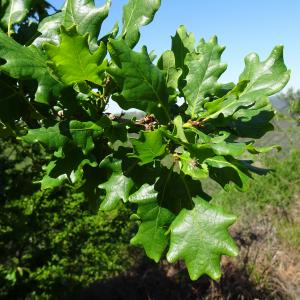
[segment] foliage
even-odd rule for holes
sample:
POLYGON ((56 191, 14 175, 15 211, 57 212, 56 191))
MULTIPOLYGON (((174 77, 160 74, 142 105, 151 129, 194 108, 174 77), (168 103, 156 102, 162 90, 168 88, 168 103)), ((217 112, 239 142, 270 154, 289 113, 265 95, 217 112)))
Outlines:
MULTIPOLYGON (((260 214, 267 206, 271 206, 283 209, 287 209, 292 203, 296 193, 299 193, 299 171, 300 161, 299 150, 293 149, 287 155, 286 157, 278 159, 278 156, 270 156, 264 157, 261 161, 266 167, 272 170, 265 176, 251 182, 249 192, 245 194, 231 188, 229 194, 221 191, 214 201, 214 204, 223 206, 227 209, 239 214, 239 215, 243 215, 243 219, 249 218, 249 216, 260 214)), ((219 192, 215 187, 211 186, 211 190, 214 192, 219 192)))
POLYGON ((281 100, 285 101, 288 106, 289 113, 290 113, 293 118, 293 119, 297 120, 298 124, 300 124, 300 91, 298 90, 295 91, 293 88, 289 88, 286 93, 281 93, 279 96, 280 100, 281 100))
POLYGON ((16 199, 22 196, 28 196, 39 190, 39 186, 33 184, 32 182, 36 180, 40 175, 42 166, 46 160, 45 153, 38 144, 33 147, 29 146, 23 146, 19 143, 10 139, 1 139, 0 148, 0 204, 3 205, 9 202, 10 199, 16 199))
MULTIPOLYGON (((239 220, 232 231, 241 245, 241 252, 238 258, 229 264, 226 274, 230 277, 233 269, 232 263, 240 268, 237 273, 239 278, 229 280, 230 284, 228 291, 250 292, 247 288, 241 288, 243 279, 243 272, 248 272, 251 280, 257 289, 263 289, 270 290, 272 294, 271 298, 294 299, 299 298, 299 282, 298 278, 300 245, 300 220, 299 216, 300 202, 300 170, 300 156, 299 147, 292 147, 286 154, 268 155, 262 158, 259 162, 274 170, 263 177, 251 182, 249 193, 245 194, 231 189, 230 194, 222 192, 216 198, 215 204, 230 210, 239 215, 239 220)), ((285 130, 286 135, 290 134, 294 138, 300 135, 294 121, 292 134, 285 130)), ((282 144, 286 145, 286 139, 282 138, 282 144)), ((249 298, 259 297, 253 295, 249 298)), ((269 298, 266 296, 259 296, 263 298, 269 298)), ((223 280, 227 279, 225 274, 223 280)))
POLYGON ((57 193, 45 193, 37 192, 32 196, 15 200, 1 208, 0 234, 1 240, 0 247, 1 251, 0 278, 1 285, 0 292, 1 297, 5 296, 9 299, 19 299, 26 295, 45 297, 49 294, 53 297, 70 293, 74 288, 85 287, 98 280, 102 280, 116 275, 128 268, 132 259, 129 255, 129 248, 130 224, 127 220, 129 216, 128 211, 124 210, 108 215, 103 213, 96 215, 87 211, 85 207, 84 198, 81 194, 57 193))
POLYGON ((127 269, 133 262, 129 249, 129 242, 133 229, 132 225, 129 221, 130 211, 123 208, 111 214, 103 213, 95 214, 88 205, 82 193, 75 193, 69 188, 65 187, 50 191, 37 191, 38 186, 31 183, 40 173, 44 153, 37 146, 33 156, 31 147, 23 147, 9 141, 2 141, 0 148, 0 169, 1 187, 0 220, 0 299, 46 299, 50 298, 57 299, 81 287, 85 287, 94 282, 112 277, 127 269))
POLYGON ((4 83, 0 99, 3 107, 1 111, 2 133, 16 136, 25 143, 33 144, 40 143, 53 155, 45 167, 45 176, 40 180, 42 189, 53 188, 68 183, 79 189, 103 210, 112 210, 124 203, 135 203, 138 207, 135 217, 140 225, 137 235, 132 239, 133 243, 143 246, 148 256, 157 261, 167 252, 167 259, 172 262, 183 259, 193 280, 205 273, 215 279, 221 278, 220 255, 237 255, 237 249, 227 231, 235 219, 223 210, 209 203, 212 198, 202 189, 201 181, 209 176, 227 190, 231 182, 240 190, 247 190, 252 174, 262 172, 242 158, 247 152, 258 154, 273 148, 256 148, 253 139, 259 138, 272 128, 270 121, 274 114, 268 98, 283 88, 289 79, 289 73, 283 61, 283 46, 276 46, 264 62, 255 54, 249 54, 245 59, 245 66, 237 84, 231 83, 221 84, 218 80, 227 67, 220 59, 224 48, 219 45, 216 36, 207 42, 203 39, 195 46, 194 37, 181 25, 172 40, 171 49, 163 53, 156 64, 153 53, 149 53, 144 45, 139 53, 132 48, 139 42, 139 28, 151 22, 160 5, 160 1, 148 0, 130 0, 124 7, 121 34, 116 26, 108 33, 100 33, 100 38, 96 42, 102 23, 108 14, 109 0, 101 8, 96 8, 92 0, 66 0, 61 11, 42 20, 37 29, 40 35, 21 43, 14 40, 18 33, 18 26, 14 26, 13 32, 6 27, 0 34, 1 79, 4 83), (134 108, 141 110, 147 115, 139 120, 111 116, 105 109, 111 97, 124 109, 134 108), (185 101, 181 106, 176 102, 179 96, 185 101), (207 241, 207 247, 199 246, 199 241, 207 241), (23 108, 15 111, 12 102, 23 108), (189 230, 188 238, 183 234, 189 230))

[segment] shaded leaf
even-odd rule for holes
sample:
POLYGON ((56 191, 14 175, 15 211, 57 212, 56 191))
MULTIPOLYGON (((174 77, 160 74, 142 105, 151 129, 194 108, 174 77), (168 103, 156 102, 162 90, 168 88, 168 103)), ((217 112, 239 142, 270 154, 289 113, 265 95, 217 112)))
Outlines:
POLYGON ((185 64, 185 59, 187 54, 192 52, 194 51, 195 43, 195 38, 193 33, 188 33, 186 30, 185 26, 181 25, 177 30, 175 36, 172 36, 172 44, 171 49, 174 54, 175 58, 175 64, 176 68, 180 68, 182 71, 182 73, 178 81, 178 88, 182 93, 182 90, 186 83, 185 79, 188 72, 188 70, 185 64))
POLYGON ((9 35, 14 32, 13 31, 13 25, 19 23, 24 20, 28 13, 29 13, 33 0, 2 0, 0 4, 0 9, 5 11, 3 13, 0 17, 1 17, 0 23, 5 26, 4 27, 8 29, 8 33, 9 35))
POLYGON ((105 119, 101 120, 97 123, 89 121, 90 122, 82 122, 74 120, 69 122, 65 121, 58 123, 52 127, 43 127, 36 129, 29 129, 27 135, 21 137, 23 141, 30 144, 38 142, 47 147, 51 150, 59 150, 67 145, 72 144, 82 149, 83 153, 87 153, 91 151, 94 147, 94 143, 93 138, 102 134, 106 125, 105 123, 105 119))
POLYGON ((108 69, 108 71, 113 77, 121 88, 121 92, 119 94, 115 94, 113 97, 123 109, 136 108, 144 111, 148 113, 152 113, 163 122, 169 121, 168 100, 168 94, 165 77, 162 71, 157 66, 153 65, 145 48, 139 53, 132 51, 123 40, 110 40, 108 47, 109 52, 116 65, 116 66, 108 69))
POLYGON ((130 240, 133 245, 142 245, 146 252, 147 256, 158 262, 167 246, 169 242, 169 236, 165 233, 167 233, 168 227, 174 218, 174 216, 168 209, 160 207, 157 202, 157 196, 158 192, 154 189, 154 185, 145 184, 136 192, 129 197, 129 201, 139 204, 137 214, 141 221, 137 234, 130 240))
POLYGON ((46 58, 42 51, 33 46, 25 47, 19 44, 5 34, 0 29, 0 58, 4 59, 6 63, 0 66, 0 70, 8 73, 11 77, 19 79, 33 79, 38 81, 38 87, 35 96, 35 101, 43 103, 48 103, 51 96, 59 93, 61 86, 57 81, 52 78, 48 72, 46 62, 46 58))
POLYGON ((193 196, 201 195, 204 197, 206 196, 202 189, 201 183, 198 181, 192 180, 191 177, 185 175, 181 173, 180 174, 173 172, 173 170, 165 169, 161 170, 159 180, 155 184, 155 188, 158 192, 158 202, 160 206, 166 208, 175 214, 177 214, 184 208, 190 209, 194 206, 192 199, 193 196))
POLYGON ((175 65, 183 70, 184 70, 185 62, 185 58, 187 54, 194 51, 195 42, 195 38, 193 33, 187 33, 185 26, 181 25, 177 30, 175 36, 172 37, 172 48, 171 48, 174 54, 175 58, 175 65))
POLYGON ((244 120, 240 118, 236 120, 230 120, 228 126, 230 128, 235 132, 237 136, 244 137, 255 138, 257 139, 262 137, 265 133, 269 131, 274 130, 274 127, 270 122, 273 118, 275 114, 274 111, 264 107, 258 112, 249 120, 244 120))
POLYGON ((29 117, 31 111, 28 103, 16 84, 15 80, 10 78, 3 74, 0 74, 0 120, 5 123, 13 125, 15 120, 17 120, 22 117, 26 119, 28 115, 29 117))
POLYGON ((78 148, 74 148, 70 147, 72 148, 64 149, 64 155, 60 153, 59 157, 55 160, 50 161, 50 162, 45 168, 46 173, 40 182, 41 184, 41 189, 45 189, 54 188, 59 186, 65 182, 69 182, 73 184, 81 181, 84 174, 84 166, 88 165, 92 167, 97 167, 97 162, 92 159, 85 156, 83 154, 78 148))
POLYGON ((210 174, 211 177, 216 181, 224 188, 226 189, 228 184, 233 181, 240 190, 245 191, 248 189, 249 185, 250 176, 247 171, 247 169, 236 161, 232 159, 230 161, 222 156, 213 156, 215 157, 208 158, 204 161, 208 166, 212 167, 210 174))
POLYGON ((115 209, 119 204, 121 200, 127 203, 130 192, 134 185, 134 181, 129 177, 125 176, 122 167, 122 160, 115 158, 111 155, 109 155, 101 161, 99 167, 107 170, 111 172, 111 173, 107 181, 99 185, 99 188, 105 190, 106 194, 101 204, 100 209, 107 211, 115 209))

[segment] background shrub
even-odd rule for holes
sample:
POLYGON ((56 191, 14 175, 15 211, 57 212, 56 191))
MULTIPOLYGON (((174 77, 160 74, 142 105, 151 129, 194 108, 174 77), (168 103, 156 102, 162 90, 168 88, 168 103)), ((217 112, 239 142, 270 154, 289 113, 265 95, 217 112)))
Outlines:
POLYGON ((43 150, 38 148, 25 148, 11 141, 2 141, 0 151, 1 204, 0 217, 0 298, 15 299, 33 298, 42 299, 52 298, 57 299, 75 288, 84 287, 95 281, 111 277, 123 271, 132 264, 132 259, 129 253, 129 241, 133 227, 129 220, 129 211, 123 208, 108 214, 102 212, 98 213, 87 207, 86 202, 82 193, 72 193, 71 189, 61 188, 45 192, 37 191, 38 185, 32 184, 41 169, 43 158, 43 150))

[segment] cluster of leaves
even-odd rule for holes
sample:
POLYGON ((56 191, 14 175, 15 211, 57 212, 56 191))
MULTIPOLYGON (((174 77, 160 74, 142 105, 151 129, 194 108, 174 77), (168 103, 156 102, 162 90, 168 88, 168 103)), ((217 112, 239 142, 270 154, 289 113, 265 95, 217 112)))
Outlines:
POLYGON ((31 146, 20 145, 20 143, 12 139, 1 139, 0 148, 0 205, 3 205, 12 199, 16 199, 22 196, 28 196, 39 190, 39 186, 32 183, 40 177, 42 166, 46 161, 44 152, 39 145, 31 146))
POLYGON ((128 269, 134 263, 133 258, 130 254, 129 242, 133 229, 132 225, 129 221, 129 210, 121 209, 111 214, 103 213, 95 214, 87 210, 85 200, 82 194, 70 193, 70 189, 53 192, 37 192, 31 196, 13 200, 1 207, 0 236, 0 247, 1 251, 0 266, 0 299, 22 299, 34 296, 38 299, 59 298, 72 292, 77 289, 86 287, 95 282, 113 277, 128 269))
POLYGON ((139 53, 133 50, 139 40, 141 27, 151 22, 160 5, 160 0, 130 0, 123 10, 122 31, 116 24, 111 32, 99 35, 102 23, 109 13, 110 0, 98 9, 92 0, 67 0, 60 11, 43 19, 38 26, 36 35, 22 45, 13 38, 18 35, 18 27, 7 26, 7 33, 0 31, 1 85, 1 133, 15 135, 25 143, 31 144, 40 143, 53 155, 45 170, 44 176, 40 181, 42 189, 54 188, 70 182, 103 210, 110 211, 127 202, 136 204, 137 210, 132 218, 138 220, 139 228, 131 243, 143 246, 147 255, 157 261, 167 252, 166 257, 171 263, 181 259, 186 263, 190 276, 194 280, 205 274, 217 280, 220 276, 220 255, 236 255, 238 250, 228 231, 228 227, 235 222, 235 217, 209 202, 211 198, 202 188, 201 181, 208 178, 218 182, 225 190, 231 182, 240 190, 246 191, 253 172, 261 172, 251 162, 241 159, 247 153, 256 154, 270 150, 274 147, 256 148, 253 141, 273 128, 270 122, 274 114, 268 98, 283 88, 289 79, 289 72, 283 63, 283 46, 276 46, 264 62, 255 53, 245 57, 245 67, 237 83, 218 83, 219 78, 226 69, 226 65, 220 61, 224 47, 219 45, 216 37, 196 43, 193 34, 187 32, 184 26, 180 26, 172 38, 171 49, 163 53, 156 62, 154 54, 148 52, 145 45, 139 53), (111 97, 124 109, 134 108, 145 112, 145 117, 139 120, 116 117, 105 111, 111 97), (178 98, 184 101, 179 105, 178 98))
POLYGON ((38 186, 30 182, 40 175, 41 165, 44 161, 44 154, 38 145, 34 147, 23 147, 12 140, 1 141, 0 148, 0 196, 0 299, 58 299, 88 285, 96 281, 110 278, 128 269, 133 263, 132 247, 129 247, 129 241, 134 229, 133 223, 129 221, 130 210, 123 208, 111 213, 103 213, 95 214, 88 206, 82 193, 75 193, 71 188, 63 187, 55 190, 37 191, 38 186))

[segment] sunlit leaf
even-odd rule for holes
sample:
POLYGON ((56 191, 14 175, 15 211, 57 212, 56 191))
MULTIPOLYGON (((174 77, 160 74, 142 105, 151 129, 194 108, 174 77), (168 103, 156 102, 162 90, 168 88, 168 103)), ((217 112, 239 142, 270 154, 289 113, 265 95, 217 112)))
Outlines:
POLYGON ((90 36, 90 43, 92 48, 98 47, 96 43, 103 20, 104 21, 108 14, 111 3, 111 1, 107 0, 105 4, 100 8, 95 7, 94 0, 65 0, 65 3, 60 11, 44 19, 39 25, 38 30, 41 34, 34 42, 34 45, 39 47, 46 42, 58 44, 60 40, 59 35, 59 30, 62 25, 67 28, 76 25, 78 29, 79 34, 84 35, 88 33, 90 36))
POLYGON ((129 0, 127 4, 123 7, 123 24, 122 35, 129 47, 133 48, 139 40, 140 36, 139 28, 150 23, 153 19, 156 12, 160 6, 160 0, 129 0))
POLYGON ((57 46, 50 44, 45 44, 44 47, 49 58, 48 65, 56 77, 62 82, 67 85, 70 85, 86 81, 92 82, 98 84, 102 83, 101 73, 103 73, 105 69, 105 62, 103 65, 103 61, 106 55, 106 47, 102 43, 95 52, 91 53, 88 43, 89 35, 82 36, 77 33, 76 27, 72 27, 68 30, 61 26, 61 42, 59 46, 57 46))
POLYGON ((171 225, 171 235, 170 248, 167 254, 168 261, 175 262, 180 259, 184 260, 187 266, 191 279, 194 280, 198 279, 201 275, 206 274, 217 281, 221 276, 220 261, 221 255, 235 256, 239 253, 237 247, 228 232, 228 227, 234 223, 236 218, 232 215, 224 213, 222 209, 210 204, 198 197, 193 199, 195 203, 195 207, 191 210, 182 210, 171 225))

